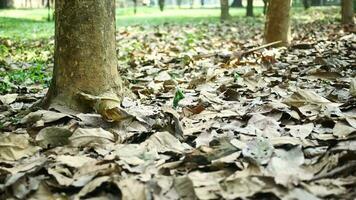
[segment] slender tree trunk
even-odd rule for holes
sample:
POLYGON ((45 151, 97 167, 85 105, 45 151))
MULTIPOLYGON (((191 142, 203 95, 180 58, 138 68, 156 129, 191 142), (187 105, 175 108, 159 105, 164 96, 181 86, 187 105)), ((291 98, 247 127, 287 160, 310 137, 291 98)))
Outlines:
POLYGON ((276 41, 282 41, 282 42, 279 46, 288 46, 290 42, 290 10, 292 1, 290 0, 269 0, 268 8, 267 13, 266 20, 264 38, 265 36, 265 42, 268 43, 276 41))
POLYGON ((177 5, 180 9, 181 8, 182 0, 177 0, 176 3, 177 1, 177 5))
POLYGON ((230 7, 237 8, 242 8, 243 7, 242 2, 242 0, 234 0, 230 6, 230 7))
POLYGON ((303 5, 305 9, 306 10, 310 8, 311 4, 310 0, 303 0, 303 5))
POLYGON ((134 14, 138 13, 137 12, 137 0, 133 0, 134 6, 134 14))
POLYGON ((160 11, 163 11, 164 9, 165 4, 165 0, 158 0, 160 11))
POLYGON ((63 106, 83 112, 91 112, 92 108, 83 104, 82 99, 78 96, 81 92, 92 95, 99 96, 105 94, 109 94, 118 98, 122 92, 121 80, 118 72, 117 65, 115 43, 115 1, 111 0, 72 0, 68 1, 60 0, 56 0, 55 3, 55 24, 55 44, 54 67, 53 77, 51 85, 46 97, 43 102, 45 107, 54 106, 63 106))
POLYGON ((253 0, 247 0, 246 15, 246 16, 251 17, 253 17, 254 16, 253 11, 253 0))
POLYGON ((229 4, 228 0, 220 0, 221 14, 221 21, 224 21, 230 19, 229 8, 229 4))
POLYGON ((342 0, 341 5, 342 24, 354 24, 354 15, 353 4, 353 0, 342 0))
POLYGON ((201 6, 202 7, 204 7, 205 4, 205 0, 200 0, 201 6))
POLYGON ((267 12, 268 0, 263 0, 264 5, 263 8, 263 13, 265 16, 267 12))

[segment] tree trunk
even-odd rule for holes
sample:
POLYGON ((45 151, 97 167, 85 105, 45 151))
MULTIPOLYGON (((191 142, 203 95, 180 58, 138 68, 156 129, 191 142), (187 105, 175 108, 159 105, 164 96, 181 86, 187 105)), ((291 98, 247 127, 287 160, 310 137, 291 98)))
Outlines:
POLYGON ((165 4, 165 0, 158 0, 160 11, 163 11, 164 9, 165 4))
POLYGON ((13 6, 13 0, 0 0, 0 9, 7 8, 9 8, 13 6))
POLYGON ((53 77, 51 85, 46 97, 43 102, 45 107, 54 106, 68 107, 72 109, 83 112, 91 112, 92 108, 84 104, 79 94, 80 92, 96 96, 107 94, 119 98, 122 91, 121 80, 118 72, 117 65, 115 43, 115 1, 109 0, 73 0, 67 1, 57 0, 55 3, 55 44, 54 67, 53 77))
POLYGON ((230 7, 237 8, 242 8, 243 7, 242 2, 242 0, 234 0, 230 6, 230 7))
POLYGON ((303 5, 305 9, 306 10, 310 8, 311 4, 310 0, 303 0, 303 5))
POLYGON ((354 24, 354 18, 353 20, 354 15, 353 6, 353 0, 342 0, 341 5, 342 24, 354 24))
POLYGON ((137 0, 133 0, 134 6, 134 14, 138 13, 137 12, 137 0))
POLYGON ((229 4, 228 0, 220 0, 221 14, 221 21, 224 21, 230 19, 229 8, 229 4))
POLYGON ((253 11, 253 0, 247 0, 246 15, 246 16, 251 17, 253 17, 254 16, 253 11))
POLYGON ((265 31, 264 35, 265 39, 265 42, 268 43, 276 41, 283 41, 277 46, 288 46, 290 42, 290 10, 292 1, 290 0, 270 0, 268 6, 267 14, 266 18, 265 31))
POLYGON ((265 16, 267 12, 268 0, 263 0, 264 5, 263 8, 263 13, 265 16))

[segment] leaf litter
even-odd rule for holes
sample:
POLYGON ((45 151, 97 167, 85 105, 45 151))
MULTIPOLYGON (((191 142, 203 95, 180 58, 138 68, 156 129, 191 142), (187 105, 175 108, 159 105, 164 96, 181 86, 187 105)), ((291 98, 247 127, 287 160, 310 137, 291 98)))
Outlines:
MULTIPOLYGON (((303 23, 295 20, 293 45, 288 48, 272 48, 268 45, 262 48, 262 22, 257 22, 252 27, 245 22, 238 22, 218 24, 180 25, 169 24, 155 27, 135 26, 118 29, 117 34, 118 58, 121 72, 136 98, 125 98, 121 103, 112 98, 81 95, 96 106, 97 113, 69 113, 59 110, 41 110, 35 107, 36 103, 45 93, 45 86, 38 85, 34 82, 11 86, 10 81, 1 78, 0 83, 6 83, 6 89, 0 97, 0 198, 35 199, 122 199, 303 199, 350 199, 355 197, 356 177, 356 140, 355 57, 356 35, 335 22, 327 21, 318 21, 303 23), (112 104, 111 110, 101 110, 100 104, 112 104)), ((23 67, 31 60, 11 53, 16 46, 29 45, 13 42, 6 59, 0 59, 7 70, 15 66, 23 67)), ((53 43, 49 41, 40 41, 39 56, 51 67, 53 43)))

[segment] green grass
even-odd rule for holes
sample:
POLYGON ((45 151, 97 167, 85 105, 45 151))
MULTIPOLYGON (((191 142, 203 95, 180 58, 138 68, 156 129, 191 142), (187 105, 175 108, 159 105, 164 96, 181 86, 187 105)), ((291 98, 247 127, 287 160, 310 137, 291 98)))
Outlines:
MULTIPOLYGON (((161 25, 166 23, 185 24, 191 24, 204 22, 209 23, 219 23, 220 9, 218 8, 196 8, 192 9, 188 8, 167 8, 161 13, 157 7, 138 7, 137 14, 133 14, 133 8, 119 8, 116 10, 117 26, 120 27, 134 25, 161 25)), ((4 10, 0 10, 0 38, 8 38, 16 40, 34 40, 48 38, 54 35, 54 22, 47 22, 48 11, 45 9, 6 9, 4 10)), ((300 21, 312 21, 316 18, 318 19, 325 18, 325 14, 338 15, 339 13, 339 8, 335 7, 312 8, 305 12, 301 7, 293 7, 293 16, 300 21), (329 12, 320 12, 321 9, 325 10, 329 10, 329 12)), ((232 20, 242 20, 246 12, 245 8, 231 8, 230 13, 232 16, 232 20)), ((262 20, 262 7, 254 7, 254 14, 262 20)))
MULTIPOLYGON (((184 8, 180 9, 176 8, 167 8, 165 11, 161 12, 155 7, 139 7, 136 16, 133 12, 133 8, 118 8, 116 12, 117 18, 117 26, 119 27, 133 25, 159 25, 167 23, 185 24, 188 23, 200 23, 202 22, 215 23, 219 22, 220 10, 219 8, 193 8, 195 9, 184 8)), ((21 39, 30 39, 34 40, 44 38, 48 38, 54 35, 54 23, 47 21, 48 13, 46 9, 7 9, 3 10, 0 10, 0 37, 4 38, 21 39)), ((234 19, 245 16, 245 9, 243 8, 235 9, 237 8, 232 8, 230 12, 234 19)), ((256 6, 255 11, 256 16, 262 16, 262 8, 256 6)))

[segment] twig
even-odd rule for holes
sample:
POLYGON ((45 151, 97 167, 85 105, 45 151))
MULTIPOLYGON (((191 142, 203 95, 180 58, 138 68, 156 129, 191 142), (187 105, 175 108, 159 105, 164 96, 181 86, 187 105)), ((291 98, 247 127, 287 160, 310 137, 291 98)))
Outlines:
MULTIPOLYGON (((234 58, 240 59, 244 56, 259 50, 262 49, 272 46, 277 45, 275 44, 279 44, 283 41, 276 41, 274 42, 262 45, 258 47, 253 48, 248 50, 235 52, 231 55, 230 56, 226 56, 227 59, 236 59, 234 58)), ((197 55, 193 56, 195 60, 196 59, 208 58, 210 57, 219 56, 223 54, 221 53, 211 53, 207 54, 197 55)))
POLYGON ((320 180, 320 179, 333 177, 334 176, 342 172, 352 168, 356 167, 356 161, 352 161, 348 163, 347 164, 334 169, 330 171, 323 174, 320 174, 311 179, 310 181, 320 180))

